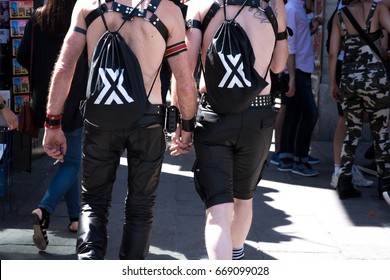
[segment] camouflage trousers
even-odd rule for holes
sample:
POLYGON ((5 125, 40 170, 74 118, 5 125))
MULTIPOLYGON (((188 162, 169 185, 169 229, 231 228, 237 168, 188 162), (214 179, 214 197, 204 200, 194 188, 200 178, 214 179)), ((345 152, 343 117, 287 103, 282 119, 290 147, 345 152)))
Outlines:
POLYGON ((388 128, 390 99, 389 91, 390 87, 390 82, 385 69, 382 64, 364 65, 364 67, 358 67, 353 63, 343 65, 340 87, 340 92, 341 104, 346 121, 347 127, 347 133, 343 144, 341 156, 341 173, 347 176, 351 175, 357 146, 362 134, 363 122, 363 113, 367 112, 369 120, 372 138, 374 142, 376 163, 377 163, 378 178, 386 178, 390 177, 389 131, 388 128))

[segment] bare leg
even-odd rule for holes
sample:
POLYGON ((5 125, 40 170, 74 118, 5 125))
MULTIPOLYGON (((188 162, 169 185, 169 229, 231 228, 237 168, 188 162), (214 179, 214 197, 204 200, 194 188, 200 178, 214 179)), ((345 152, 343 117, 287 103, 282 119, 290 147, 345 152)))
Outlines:
POLYGON ((206 211, 205 241, 207 250, 208 256, 210 260, 232 260, 232 245, 231 226, 233 215, 233 203, 225 203, 210 207, 206 211))
POLYGON ((333 143, 334 161, 334 165, 340 165, 341 163, 341 151, 344 139, 346 134, 346 130, 345 117, 343 116, 339 116, 339 117, 334 134, 333 143))
POLYGON ((243 247, 249 231, 251 226, 253 213, 252 209, 253 199, 245 200, 235 199, 234 205, 234 209, 233 218, 231 229, 232 233, 232 242, 233 248, 239 248, 243 247))

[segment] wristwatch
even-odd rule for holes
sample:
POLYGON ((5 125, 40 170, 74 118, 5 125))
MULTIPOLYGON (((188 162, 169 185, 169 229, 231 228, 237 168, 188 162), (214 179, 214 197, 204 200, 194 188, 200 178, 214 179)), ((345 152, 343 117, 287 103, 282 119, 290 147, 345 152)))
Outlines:
POLYGON ((5 107, 4 101, 0 101, 0 110, 3 110, 5 107))

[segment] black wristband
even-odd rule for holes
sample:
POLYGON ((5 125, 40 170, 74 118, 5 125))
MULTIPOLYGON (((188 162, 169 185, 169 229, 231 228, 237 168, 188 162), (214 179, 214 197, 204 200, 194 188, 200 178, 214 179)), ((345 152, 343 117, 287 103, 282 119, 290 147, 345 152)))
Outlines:
POLYGON ((283 40, 287 39, 288 35, 287 30, 286 29, 284 32, 277 33, 276 40, 283 40))
POLYGON ((191 118, 193 119, 187 120, 182 119, 181 122, 181 127, 183 131, 190 132, 194 131, 195 125, 195 119, 196 121, 195 117, 191 118))

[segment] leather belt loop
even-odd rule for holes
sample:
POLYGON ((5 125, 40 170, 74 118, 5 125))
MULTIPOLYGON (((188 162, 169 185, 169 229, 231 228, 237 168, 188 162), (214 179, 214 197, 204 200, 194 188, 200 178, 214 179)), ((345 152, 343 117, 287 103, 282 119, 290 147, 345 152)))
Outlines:
POLYGON ((166 106, 162 104, 151 104, 150 108, 145 113, 145 114, 150 115, 158 115, 165 116, 166 112, 166 106))

